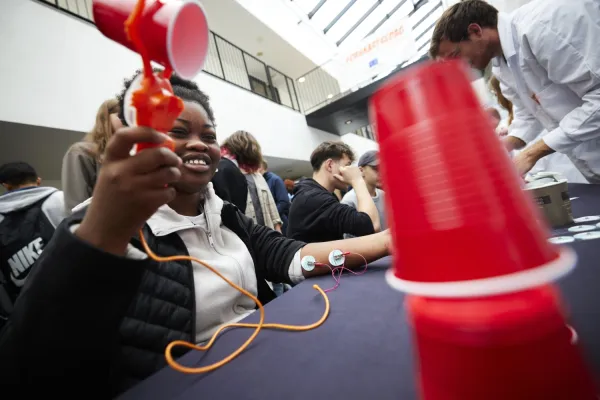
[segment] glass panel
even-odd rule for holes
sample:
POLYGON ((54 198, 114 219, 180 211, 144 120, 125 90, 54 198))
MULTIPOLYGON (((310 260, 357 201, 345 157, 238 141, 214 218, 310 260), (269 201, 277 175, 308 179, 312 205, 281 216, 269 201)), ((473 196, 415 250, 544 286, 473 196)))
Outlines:
POLYGON ((241 50, 231 44, 218 36, 215 36, 216 44, 218 47, 222 62, 225 80, 244 88, 250 90, 250 84, 249 79, 244 63, 244 58, 241 50))
POLYGON ((321 68, 318 68, 305 75, 303 81, 297 83, 298 96, 305 113, 309 113, 318 106, 326 103, 340 93, 340 87, 338 81, 321 68))
POLYGON ((251 56, 244 52, 244 58, 246 63, 248 74, 249 75, 267 84, 268 82, 267 76, 266 65, 261 61, 251 56))
POLYGON ((291 95, 290 90, 288 87, 287 77, 281 73, 273 69, 268 68, 270 73, 272 86, 270 89, 270 98, 275 101, 283 105, 293 108, 292 98, 291 95))
POLYGON ((298 101, 296 89, 294 81, 290 78, 286 77, 289 89, 290 89, 291 93, 290 93, 293 106, 294 110, 300 111, 300 106, 298 103, 298 101))
POLYGON ((215 36, 211 33, 209 37, 209 45, 208 54, 204 66, 204 71, 205 71, 222 79, 224 79, 223 71, 219 60, 219 56, 216 45, 215 36))
POLYGON ((86 7, 88 15, 88 19, 92 21, 93 21, 93 13, 92 4, 92 0, 85 0, 86 4, 86 7))

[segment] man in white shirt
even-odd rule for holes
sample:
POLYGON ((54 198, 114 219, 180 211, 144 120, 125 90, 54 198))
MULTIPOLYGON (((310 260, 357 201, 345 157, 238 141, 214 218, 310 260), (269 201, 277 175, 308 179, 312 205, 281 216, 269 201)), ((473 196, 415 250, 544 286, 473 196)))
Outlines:
POLYGON ((527 147, 513 159, 519 172, 526 173, 542 158, 555 152, 565 153, 590 183, 600 183, 600 54, 595 43, 600 35, 600 2, 596 0, 535 0, 519 8, 509 15, 501 13, 483 0, 465 0, 448 8, 437 23, 431 40, 430 55, 435 58, 464 58, 475 68, 483 69, 493 60, 493 72, 501 82, 502 92, 515 106, 515 119, 504 142, 509 150, 527 147))
MULTIPOLYGON (((373 150, 374 151, 368 151, 359 158, 358 166, 362 173, 363 178, 369 192, 378 211, 381 230, 387 229, 385 214, 384 196, 385 192, 380 189, 381 184, 379 170, 378 152, 373 150)), ((344 196, 341 202, 342 204, 346 204, 358 210, 358 203, 357 196, 353 188, 344 196)), ((351 235, 345 235, 345 237, 351 237, 351 235)))

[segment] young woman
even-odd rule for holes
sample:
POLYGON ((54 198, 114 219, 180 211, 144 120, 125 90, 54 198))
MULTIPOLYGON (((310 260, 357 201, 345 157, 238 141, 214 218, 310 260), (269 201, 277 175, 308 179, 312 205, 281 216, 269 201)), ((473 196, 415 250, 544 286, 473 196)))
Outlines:
MULTIPOLYGON (((63 397, 86 387, 98 398, 107 398, 123 391, 165 366, 164 349, 173 339, 204 343, 220 325, 241 319, 255 310, 253 302, 200 265, 186 261, 156 262, 145 255, 136 234, 141 228, 151 250, 162 256, 189 254, 206 261, 227 277, 266 303, 275 297, 265 281, 294 283, 313 275, 329 273, 329 268, 318 267, 309 273, 301 268, 300 259, 308 254, 314 256, 318 262, 326 263, 330 252, 339 248, 362 254, 369 261, 388 255, 389 237, 385 232, 361 238, 335 242, 306 244, 286 238, 273 230, 256 224, 232 205, 224 202, 215 195, 210 182, 221 156, 208 97, 193 83, 173 76, 171 80, 175 94, 184 100, 185 108, 167 136, 147 128, 121 128, 109 141, 92 200, 86 210, 77 213, 61 225, 38 261, 5 329, 0 334, 0 387, 17 386, 20 391, 43 387, 46 396, 58 391, 63 397), (162 148, 147 149, 133 156, 129 155, 132 144, 142 142, 161 143, 170 138, 175 144, 175 152, 162 148)), ((349 267, 359 267, 360 260, 348 259, 349 267)))
POLYGON ((261 146, 253 135, 245 131, 238 131, 226 138, 221 147, 221 153, 224 158, 231 159, 238 163, 239 168, 246 177, 248 188, 247 202, 245 215, 253 219, 256 224, 263 225, 281 232, 282 222, 273 197, 267 182, 259 171, 263 161, 261 146))
POLYGON ((84 138, 83 140, 72 145, 66 153, 63 159, 62 170, 62 186, 64 193, 65 205, 69 215, 72 208, 91 197, 96 181, 102 159, 102 155, 109 139, 117 128, 123 126, 118 116, 119 110, 119 103, 117 99, 111 99, 104 102, 98 110, 94 127, 84 138))

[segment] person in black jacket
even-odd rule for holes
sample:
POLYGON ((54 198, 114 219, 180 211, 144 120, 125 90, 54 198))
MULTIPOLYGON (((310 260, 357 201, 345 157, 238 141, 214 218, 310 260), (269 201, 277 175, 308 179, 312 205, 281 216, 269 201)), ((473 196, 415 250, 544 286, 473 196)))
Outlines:
POLYGON ((310 159, 313 170, 313 178, 301 179, 294 188, 294 195, 289 214, 287 233, 288 237, 310 243, 343 239, 345 233, 355 236, 362 236, 372 234, 380 231, 379 213, 364 181, 360 169, 351 165, 354 160, 354 153, 348 145, 342 142, 323 142, 313 152, 310 159), (340 202, 333 190, 345 190, 350 184, 357 194, 357 205, 356 209, 340 202))
POLYGON ((217 171, 212 180, 215 192, 218 197, 235 205, 244 213, 246 211, 248 192, 248 184, 245 176, 240 170, 235 161, 222 157, 219 162, 217 171))
MULTIPOLYGON (((20 395, 43 388, 45 395, 60 394, 63 398, 80 393, 78 387, 93 391, 93 398, 108 398, 122 392, 165 366, 164 349, 173 340, 184 340, 198 343, 206 341, 220 325, 243 318, 254 310, 254 303, 200 265, 186 261, 157 262, 147 257, 137 236, 140 228, 151 250, 162 256, 188 254, 205 260, 225 276, 266 303, 275 297, 265 281, 294 283, 316 274, 330 273, 329 268, 319 267, 307 272, 300 265, 301 258, 309 254, 325 264, 332 249, 348 249, 372 261, 388 254, 389 236, 386 232, 365 238, 309 245, 289 239, 266 227, 256 225, 239 210, 216 196, 210 182, 220 158, 212 111, 207 98, 192 82, 173 77, 171 81, 175 94, 184 100, 185 108, 167 135, 145 128, 121 127, 110 140, 92 199, 59 227, 31 274, 0 337, 0 388, 17 388, 20 395), (160 147, 146 149, 133 156, 128 155, 134 143, 163 143, 168 140, 174 141, 175 151, 160 147)), ((347 265, 357 268, 359 260, 349 259, 347 265)))

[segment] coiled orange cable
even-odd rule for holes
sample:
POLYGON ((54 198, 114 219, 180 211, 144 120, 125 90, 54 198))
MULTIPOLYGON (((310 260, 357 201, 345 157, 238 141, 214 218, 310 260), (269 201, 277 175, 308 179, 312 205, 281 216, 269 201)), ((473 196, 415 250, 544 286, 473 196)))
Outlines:
POLYGON ((273 323, 265 324, 264 319, 265 314, 263 306, 259 299, 246 290, 232 282, 211 266, 203 261, 191 256, 175 256, 163 257, 156 255, 149 247, 141 230, 139 233, 142 246, 149 257, 158 262, 181 261, 190 261, 195 262, 207 268, 218 276, 231 286, 254 301, 260 312, 260 318, 258 323, 232 323, 221 326, 213 335, 206 345, 202 346, 188 342, 179 340, 171 342, 165 349, 165 357, 170 367, 180 372, 188 374, 197 374, 212 371, 224 365, 232 360, 247 348, 257 336, 261 329, 274 329, 292 331, 306 331, 314 329, 322 325, 328 317, 330 310, 330 303, 327 294, 317 285, 312 285, 323 297, 325 304, 325 309, 323 314, 319 320, 312 324, 299 326, 273 323), (229 328, 254 328, 252 335, 237 349, 228 356, 219 361, 207 366, 193 368, 184 366, 175 361, 171 353, 174 347, 181 346, 198 351, 205 351, 211 348, 220 333, 229 328))

